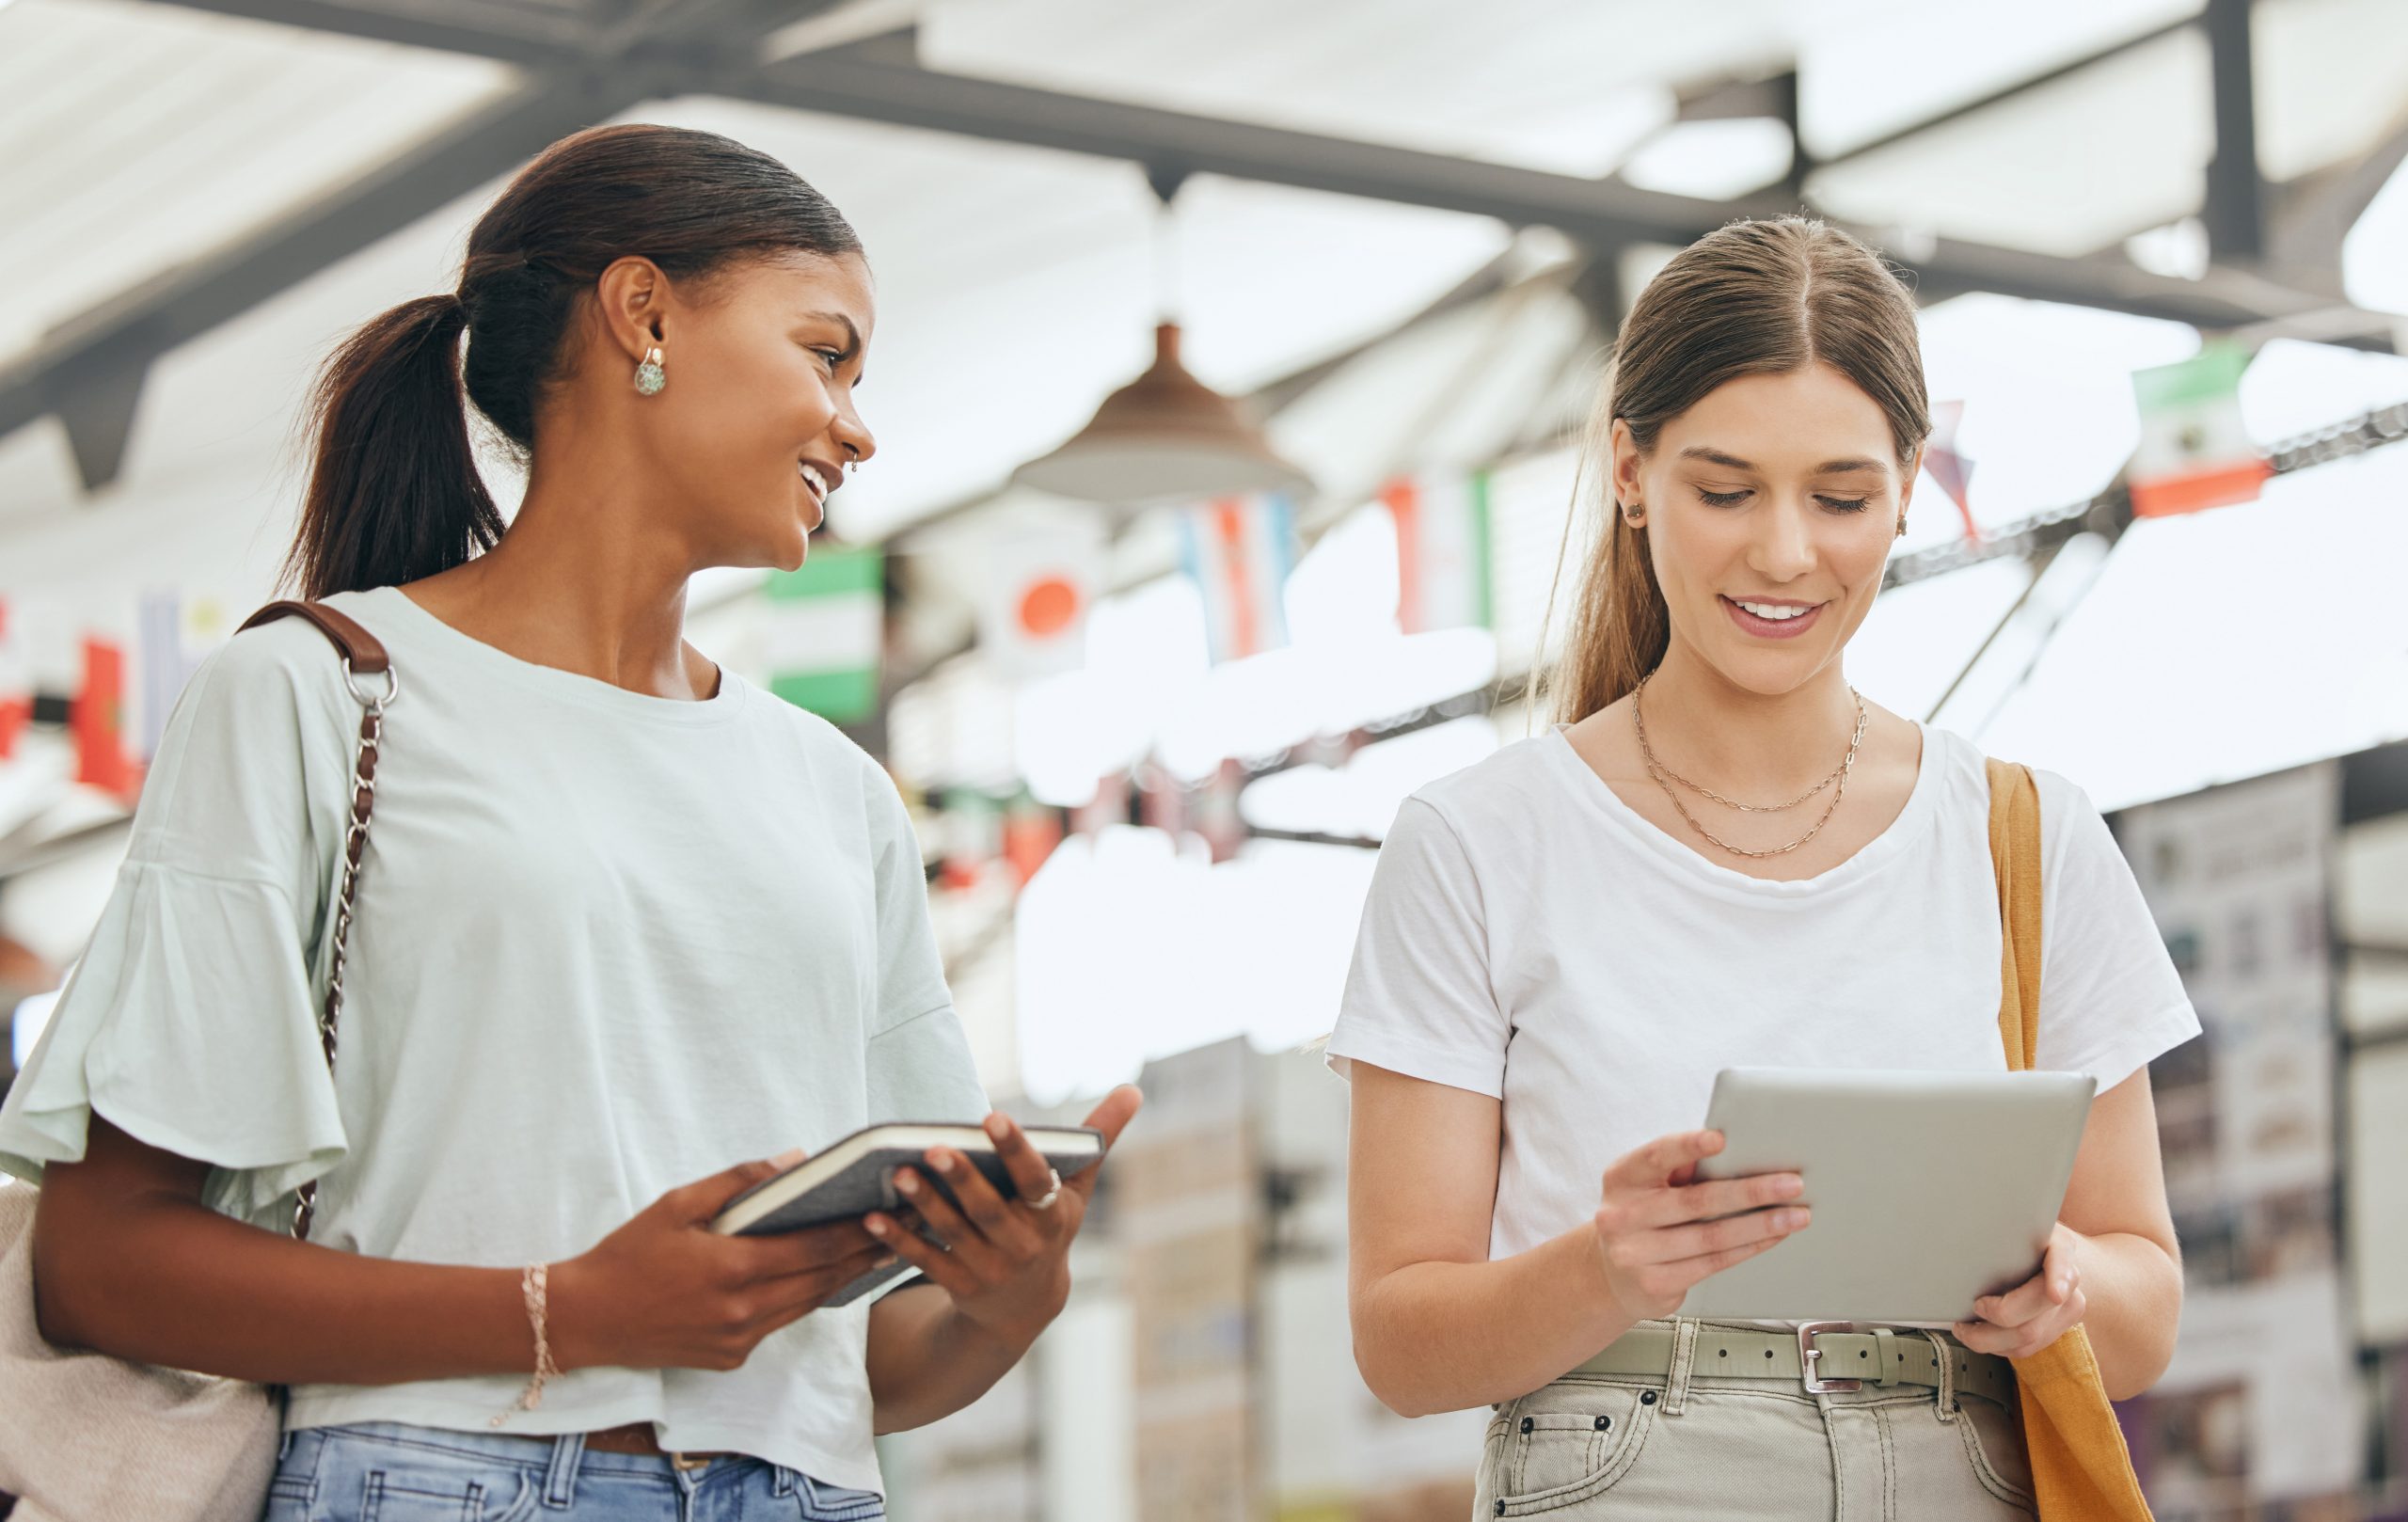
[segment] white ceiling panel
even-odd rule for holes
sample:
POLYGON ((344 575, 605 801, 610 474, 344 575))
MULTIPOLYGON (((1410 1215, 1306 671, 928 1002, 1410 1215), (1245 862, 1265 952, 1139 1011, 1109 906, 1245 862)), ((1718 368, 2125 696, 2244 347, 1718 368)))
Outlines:
POLYGON ((9 271, 12 299, 0 311, 0 357, 28 348, 46 329, 318 197, 512 87, 515 71, 492 62, 209 15, 135 0, 23 0, 0 9, 0 268, 9 271))

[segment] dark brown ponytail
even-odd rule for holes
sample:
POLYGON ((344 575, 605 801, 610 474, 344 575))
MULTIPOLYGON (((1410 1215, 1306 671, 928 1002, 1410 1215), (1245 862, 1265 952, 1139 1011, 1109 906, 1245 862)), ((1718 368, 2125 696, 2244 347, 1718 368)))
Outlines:
POLYGON ((458 293, 409 300, 362 325, 329 357, 313 388, 307 422, 314 441, 311 473, 283 579, 307 597, 414 581, 461 563, 498 543, 505 524, 474 463, 465 403, 471 402, 521 458, 532 452, 542 395, 568 364, 573 315, 612 261, 641 254, 695 291, 743 258, 859 253, 859 237, 826 198, 777 160, 716 134, 643 123, 590 129, 554 144, 525 168, 472 229, 458 293))
POLYGON ((498 541, 503 521, 472 460, 457 352, 468 312, 455 295, 418 298, 394 308, 356 330, 329 359, 316 385, 311 408, 320 442, 298 531, 285 572, 309 598, 416 579, 459 564, 498 541))

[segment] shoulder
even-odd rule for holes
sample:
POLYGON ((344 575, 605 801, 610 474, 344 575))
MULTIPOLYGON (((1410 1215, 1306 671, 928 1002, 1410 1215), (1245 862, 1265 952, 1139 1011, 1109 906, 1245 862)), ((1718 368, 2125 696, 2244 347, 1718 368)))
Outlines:
POLYGON ((890 832, 899 821, 909 821, 897 782, 875 755, 826 718, 778 697, 758 684, 753 684, 745 700, 755 721, 772 726, 784 741, 794 748, 807 774, 831 789, 830 799, 859 800, 875 832, 890 832))
POLYGON ((1397 817, 1397 829, 1409 832, 1436 825, 1459 838, 1467 851, 1479 848, 1507 847, 1526 835, 1546 833, 1557 812, 1562 791, 1561 759, 1549 752, 1566 747, 1560 736, 1544 729, 1534 736, 1510 741, 1483 759, 1427 783, 1406 797, 1397 817))
MULTIPOLYGON (((306 620, 289 616, 239 630, 199 663, 187 689, 187 700, 214 710, 230 711, 247 719, 310 711, 339 713, 349 708, 339 654, 323 633, 306 620)), ((328 604, 342 608, 341 594, 328 604)))
MULTIPOLYGON (((2039 801, 2042 868, 2053 880, 2064 864, 2094 856, 2102 848, 2115 855, 2113 833, 2085 789, 2068 776, 2045 767, 2030 766, 2039 801)), ((1970 739, 1949 731, 1926 727, 1926 742, 1940 748, 1933 759, 1948 807, 1978 817, 1986 834, 1990 802, 1989 756, 1970 739)))

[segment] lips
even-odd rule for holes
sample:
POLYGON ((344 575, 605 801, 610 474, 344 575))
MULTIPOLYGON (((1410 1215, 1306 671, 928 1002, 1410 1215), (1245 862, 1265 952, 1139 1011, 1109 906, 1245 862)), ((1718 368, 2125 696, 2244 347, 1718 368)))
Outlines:
POLYGON ((1796 638, 1815 623, 1828 604, 1815 604, 1803 612, 1783 620, 1768 619, 1750 611, 1730 597, 1718 595, 1718 600, 1743 632, 1758 638, 1776 640, 1796 638))

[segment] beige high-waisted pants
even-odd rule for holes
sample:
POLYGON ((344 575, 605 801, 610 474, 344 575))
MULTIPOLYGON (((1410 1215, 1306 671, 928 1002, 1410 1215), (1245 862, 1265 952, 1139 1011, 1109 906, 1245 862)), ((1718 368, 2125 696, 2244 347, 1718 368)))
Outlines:
MULTIPOLYGON (((1498 1407, 1487 1432, 1478 1476, 1473 1522, 1543 1515, 1559 1522, 1613 1518, 1753 1519, 1768 1522, 1976 1522, 2036 1516, 2019 1411, 1970 1391, 1865 1382, 1858 1391, 1808 1392, 1800 1381, 1717 1375, 1693 1359, 1693 1338, 1667 1375, 1574 1374, 1498 1407)), ((1937 1339, 1952 1359, 1966 1353, 1952 1332, 1899 1329, 1901 1340, 1937 1339)), ((1688 1319, 1701 1328, 1748 1324, 1688 1319)), ((1640 1323, 1642 1326, 1672 1328, 1676 1319, 1640 1323)))

